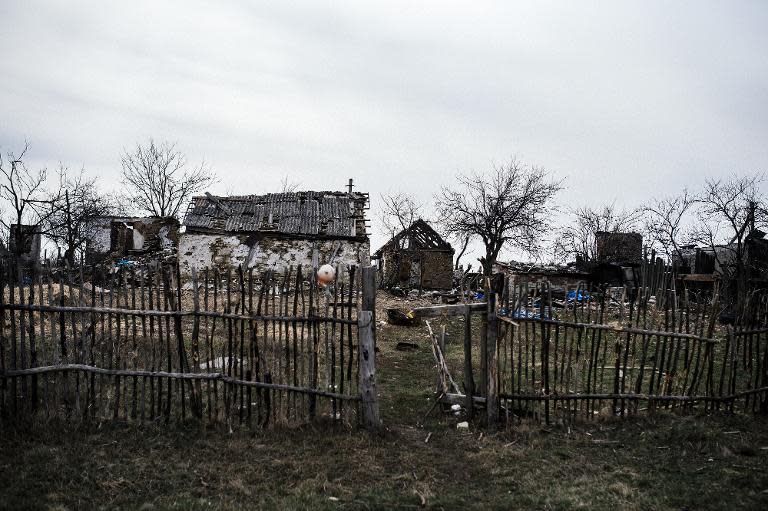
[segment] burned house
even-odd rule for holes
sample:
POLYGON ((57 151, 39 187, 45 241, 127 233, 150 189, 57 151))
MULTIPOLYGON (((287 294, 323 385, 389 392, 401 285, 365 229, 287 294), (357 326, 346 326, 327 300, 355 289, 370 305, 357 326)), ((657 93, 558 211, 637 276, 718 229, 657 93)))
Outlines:
POLYGON ((132 258, 144 257, 159 254, 164 251, 173 251, 178 244, 179 221, 173 217, 133 217, 103 216, 90 221, 86 229, 87 235, 85 255, 88 262, 95 263, 109 259, 132 258))
POLYGON ((643 240, 641 234, 633 232, 601 232, 595 232, 596 257, 598 263, 618 264, 623 266, 638 265, 642 263, 643 259, 643 240))
POLYGON ((0 246, 0 255, 3 257, 15 257, 20 262, 25 265, 29 265, 38 262, 40 258, 41 248, 41 235, 37 225, 11 224, 8 241, 8 249, 6 250, 5 246, 0 246))
POLYGON ((494 273, 502 273, 510 278, 510 283, 514 285, 527 284, 534 287, 547 284, 553 288, 574 289, 581 287, 585 289, 590 279, 590 273, 578 269, 571 265, 542 265, 512 261, 508 262, 498 262, 494 263, 494 273))
POLYGON ((587 266, 576 264, 583 270, 588 271, 590 275, 589 280, 592 285, 622 286, 635 287, 639 279, 640 269, 644 260, 643 251, 643 239, 641 234, 633 232, 606 232, 602 231, 595 233, 596 260, 587 266))
POLYGON ((426 221, 419 219, 406 229, 397 234, 373 255, 373 259, 378 260, 379 282, 381 287, 390 288, 396 286, 405 288, 426 289, 451 289, 453 285, 453 263, 454 249, 426 221))
POLYGON ((271 270, 282 272, 299 265, 313 268, 326 263, 343 266, 364 265, 370 264, 370 244, 364 219, 369 196, 363 193, 306 191, 260 195, 217 197, 210 194, 194 197, 185 217, 179 243, 179 260, 182 272, 188 275, 192 269, 214 268, 224 270, 242 265, 260 271, 271 270))
POLYGON ((683 280, 687 282, 694 282, 711 283, 717 280, 732 280, 738 272, 737 263, 737 253, 741 250, 743 260, 743 268, 746 280, 754 287, 763 287, 768 285, 768 242, 765 238, 765 233, 755 228, 746 238, 741 248, 735 243, 702 247, 691 245, 682 246, 679 251, 672 256, 672 265, 676 274, 683 280))

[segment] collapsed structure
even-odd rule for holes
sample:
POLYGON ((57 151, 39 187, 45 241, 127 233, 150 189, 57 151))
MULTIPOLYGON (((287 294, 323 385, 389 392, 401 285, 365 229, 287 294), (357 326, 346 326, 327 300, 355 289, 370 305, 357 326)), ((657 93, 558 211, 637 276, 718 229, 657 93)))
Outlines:
POLYGON ((37 225, 15 224, 11 224, 9 236, 8 252, 15 255, 24 264, 29 264, 39 261, 41 250, 41 235, 37 225))
POLYGON ((260 195, 218 197, 210 194, 194 197, 183 222, 183 232, 180 236, 178 255, 181 271, 188 275, 193 268, 200 270, 206 268, 224 270, 242 265, 261 271, 272 270, 280 272, 299 265, 313 268, 326 263, 345 266, 370 264, 370 243, 365 222, 368 194, 348 192, 323 192, 306 191, 260 195))
POLYGON ((163 251, 173 251, 178 244, 179 221, 173 217, 135 217, 103 216, 91 220, 86 230, 87 236, 85 255, 88 263, 96 263, 109 259, 140 257, 156 255, 163 251))
POLYGON ((576 268, 572 265, 540 265, 513 261, 507 262, 498 262, 494 263, 494 273, 500 273, 509 277, 510 285, 518 285, 527 284, 533 287, 549 284, 554 287, 566 289, 584 287, 590 282, 590 273, 576 268))
POLYGON ((372 258, 378 260, 379 284, 383 288, 399 287, 423 289, 451 289, 453 285, 453 262, 454 248, 438 234, 426 221, 419 219, 405 229, 398 233, 375 253, 372 258))
POLYGON ((550 264, 546 265, 516 262, 495 262, 494 273, 501 273, 508 276, 514 285, 525 284, 533 286, 547 284, 559 290, 586 288, 593 286, 626 286, 630 288, 637 286, 640 269, 644 261, 642 235, 634 232, 615 232, 597 231, 594 238, 595 248, 594 259, 590 260, 577 256, 576 261, 565 265, 550 264))

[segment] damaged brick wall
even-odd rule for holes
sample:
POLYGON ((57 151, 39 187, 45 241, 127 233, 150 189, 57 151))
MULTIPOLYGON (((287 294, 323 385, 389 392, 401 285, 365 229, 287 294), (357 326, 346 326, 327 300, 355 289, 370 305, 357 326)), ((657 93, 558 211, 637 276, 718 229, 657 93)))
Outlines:
POLYGON ((437 289, 451 289, 453 284, 453 252, 443 251, 433 251, 385 250, 382 255, 382 284, 386 286, 397 286, 414 288, 437 289))
POLYGON ((643 257, 643 240, 641 234, 632 232, 627 233, 617 232, 597 232, 595 235, 595 240, 598 262, 604 263, 631 264, 641 264, 643 257))
POLYGON ((433 289, 451 289, 453 282, 453 253, 443 252, 424 252, 422 255, 422 263, 421 267, 422 275, 422 283, 423 287, 433 289))

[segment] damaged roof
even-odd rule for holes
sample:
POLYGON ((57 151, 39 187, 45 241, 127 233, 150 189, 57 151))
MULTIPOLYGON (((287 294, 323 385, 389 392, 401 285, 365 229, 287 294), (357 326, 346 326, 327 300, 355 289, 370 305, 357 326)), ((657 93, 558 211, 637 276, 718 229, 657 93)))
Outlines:
POLYGON ((411 224, 408 228, 401 231, 391 239, 374 254, 374 257, 380 258, 383 252, 390 250, 431 251, 447 251, 454 252, 452 246, 446 241, 423 219, 418 219, 411 224))
POLYGON ((183 222, 188 232, 196 230, 209 231, 224 231, 237 233, 266 232, 289 235, 343 237, 366 237, 363 211, 368 199, 367 194, 340 192, 323 192, 306 191, 302 192, 278 193, 262 195, 254 195, 219 197, 208 194, 193 198, 183 222))

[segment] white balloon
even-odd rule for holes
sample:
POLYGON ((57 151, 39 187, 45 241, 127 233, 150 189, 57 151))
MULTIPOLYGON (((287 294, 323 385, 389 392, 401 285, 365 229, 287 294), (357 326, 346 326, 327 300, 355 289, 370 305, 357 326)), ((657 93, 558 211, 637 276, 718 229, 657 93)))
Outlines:
POLYGON ((333 266, 329 264, 325 264, 320 267, 317 272, 317 278, 319 282, 326 284, 335 281, 335 270, 333 266))

